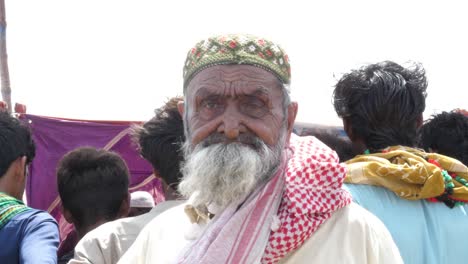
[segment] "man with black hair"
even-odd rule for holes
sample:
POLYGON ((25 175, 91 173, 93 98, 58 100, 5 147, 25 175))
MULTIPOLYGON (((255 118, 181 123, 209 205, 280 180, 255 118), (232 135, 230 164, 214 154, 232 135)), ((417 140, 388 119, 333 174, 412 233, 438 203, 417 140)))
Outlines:
POLYGON ((453 111, 451 112, 445 112, 432 116, 432 118, 424 123, 421 130, 421 140, 420 147, 428 151, 435 152, 455 158, 462 162, 468 166, 468 117, 459 112, 453 111))
POLYGON ((183 154, 180 147, 184 140, 183 122, 177 107, 178 102, 182 101, 183 97, 174 97, 168 101, 165 105, 155 111, 155 116, 140 127, 136 127, 134 131, 134 138, 138 145, 141 155, 152 164, 155 176, 160 178, 164 188, 166 201, 155 206, 150 212, 140 216, 121 219, 103 225, 87 234, 76 246, 74 259, 70 262, 71 264, 86 263, 98 263, 103 264, 116 263, 120 258, 134 242, 140 232, 147 223, 164 211, 183 202, 178 199, 176 191, 181 178, 180 165, 183 158, 183 154))
POLYGON ((468 236, 468 207, 464 202, 468 201, 468 168, 457 160, 433 153, 427 153, 417 148, 418 131, 422 124, 425 103, 427 83, 424 69, 418 63, 406 68, 392 61, 385 61, 360 68, 344 75, 336 85, 333 98, 336 112, 343 120, 344 129, 353 143, 355 151, 360 154, 345 163, 348 165, 345 188, 353 194, 353 200, 376 215, 387 226, 397 245, 405 263, 453 263, 462 262, 468 258, 468 254, 464 247, 464 238, 468 236))
POLYGON ((178 111, 177 104, 183 101, 183 97, 173 97, 166 102, 163 106, 155 110, 155 116, 141 126, 136 128, 134 134, 134 138, 139 148, 140 153, 146 160, 150 162, 155 171, 155 175, 161 179, 164 186, 166 200, 172 200, 177 198, 176 190, 182 177, 180 170, 180 164, 183 159, 183 155, 181 147, 185 139, 182 117, 178 111))
MULTIPOLYGON (((129 181, 129 172, 125 162, 118 154, 106 150, 89 147, 82 147, 74 150, 68 153, 60 160, 57 170, 57 178, 58 190, 62 204, 63 215, 68 222, 73 224, 79 238, 81 238, 89 232, 103 223, 127 216, 129 211, 129 202, 130 196, 128 191, 129 181)), ((73 256, 72 251, 62 257, 61 261, 69 259, 73 256)))
POLYGON ((22 200, 27 176, 27 167, 31 162, 35 155, 35 146, 28 128, 18 120, 5 111, 0 111, 0 243, 1 247, 0 252, 0 262, 5 263, 57 263, 57 257, 56 253, 59 241, 58 227, 56 221, 46 212, 27 207, 22 200))

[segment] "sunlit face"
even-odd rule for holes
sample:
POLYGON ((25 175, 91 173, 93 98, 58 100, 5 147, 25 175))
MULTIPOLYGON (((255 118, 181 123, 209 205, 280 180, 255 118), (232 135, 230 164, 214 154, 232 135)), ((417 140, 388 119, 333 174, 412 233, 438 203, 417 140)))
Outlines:
MULTIPOLYGON (((187 88, 185 99, 187 104, 186 123, 190 145, 195 146, 209 136, 215 134, 219 134, 223 141, 239 141, 248 145, 250 142, 243 142, 244 135, 248 138, 255 135, 272 148, 278 141, 282 129, 289 129, 289 122, 283 107, 283 88, 278 78, 270 72, 251 65, 220 65, 208 68, 197 74, 190 82, 187 88)), ((295 116, 295 108, 292 116, 292 122, 295 116)))

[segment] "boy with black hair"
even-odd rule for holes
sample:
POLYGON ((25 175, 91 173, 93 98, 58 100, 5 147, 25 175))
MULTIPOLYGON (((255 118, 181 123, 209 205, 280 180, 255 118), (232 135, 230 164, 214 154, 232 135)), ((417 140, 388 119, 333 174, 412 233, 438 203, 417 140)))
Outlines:
POLYGON ((468 117, 459 112, 454 111, 450 112, 443 112, 437 115, 433 115, 431 119, 427 120, 422 127, 421 132, 421 140, 420 147, 427 151, 440 153, 441 154, 452 157, 462 162, 468 166, 468 117))
MULTIPOLYGON (((127 216, 129 211, 129 194, 128 190, 129 182, 129 172, 124 160, 118 154, 101 149, 97 149, 90 147, 82 147, 74 150, 68 153, 60 160, 57 170, 57 178, 58 190, 62 203, 63 214, 66 220, 74 225, 77 234, 80 239, 93 229, 106 222, 127 216)), ((61 261, 69 259, 73 256, 73 250, 62 257, 61 261)))
POLYGON ((31 136, 29 129, 18 120, 5 111, 0 110, 0 243, 1 247, 0 252, 0 261, 3 263, 57 263, 57 257, 56 253, 59 241, 58 227, 56 221, 46 212, 28 207, 23 203, 22 198, 24 192, 27 175, 27 167, 32 161, 35 155, 35 146, 31 136))

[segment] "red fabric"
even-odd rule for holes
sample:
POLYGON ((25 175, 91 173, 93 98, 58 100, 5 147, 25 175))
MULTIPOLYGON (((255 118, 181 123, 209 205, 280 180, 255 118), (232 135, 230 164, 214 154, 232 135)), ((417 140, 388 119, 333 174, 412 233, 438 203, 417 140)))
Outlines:
POLYGON ((286 187, 278 214, 282 226, 276 232, 272 232, 261 263, 275 263, 292 251, 297 249, 310 238, 315 231, 337 210, 351 203, 352 197, 348 192, 341 188, 345 177, 346 169, 345 164, 340 164, 336 153, 315 138, 304 138, 292 137, 291 142, 291 147, 294 156, 289 160, 285 177, 286 187))

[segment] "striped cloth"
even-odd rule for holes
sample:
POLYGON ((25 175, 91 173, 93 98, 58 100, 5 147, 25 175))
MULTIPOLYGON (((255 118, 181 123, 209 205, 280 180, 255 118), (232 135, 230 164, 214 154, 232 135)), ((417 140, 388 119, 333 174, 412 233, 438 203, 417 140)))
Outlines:
POLYGON ((23 204, 23 202, 4 193, 0 192, 0 230, 15 216, 21 213, 27 211, 32 209, 23 204))

